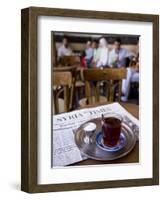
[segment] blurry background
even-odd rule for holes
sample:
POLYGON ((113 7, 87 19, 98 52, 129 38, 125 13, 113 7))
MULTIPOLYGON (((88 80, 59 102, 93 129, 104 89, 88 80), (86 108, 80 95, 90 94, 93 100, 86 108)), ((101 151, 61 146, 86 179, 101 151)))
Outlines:
POLYGON ((68 39, 70 45, 74 52, 79 53, 85 49, 86 43, 89 40, 99 40, 99 38, 103 37, 107 40, 109 49, 110 51, 113 47, 113 45, 114 41, 117 37, 121 39, 122 44, 122 48, 125 48, 132 52, 136 54, 138 51, 138 45, 137 45, 139 38, 139 36, 135 35, 129 35, 111 34, 104 35, 84 34, 70 33, 66 32, 62 33, 56 32, 52 32, 53 36, 56 46, 57 49, 61 46, 63 37, 66 36, 68 39))

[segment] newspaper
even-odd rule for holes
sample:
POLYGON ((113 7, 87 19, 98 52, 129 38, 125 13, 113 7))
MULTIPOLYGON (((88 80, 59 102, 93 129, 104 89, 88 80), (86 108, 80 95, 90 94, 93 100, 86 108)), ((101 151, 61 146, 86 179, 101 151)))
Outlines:
POLYGON ((99 106, 92 108, 83 109, 66 113, 55 115, 53 117, 53 127, 52 160, 52 167, 59 167, 68 165, 87 159, 87 157, 81 153, 75 142, 74 138, 75 130, 82 124, 94 118, 101 117, 101 114, 103 114, 111 112, 117 112, 122 115, 124 120, 131 126, 138 138, 139 130, 139 120, 138 120, 128 112, 118 103, 114 103, 106 105, 100 106, 99 106))

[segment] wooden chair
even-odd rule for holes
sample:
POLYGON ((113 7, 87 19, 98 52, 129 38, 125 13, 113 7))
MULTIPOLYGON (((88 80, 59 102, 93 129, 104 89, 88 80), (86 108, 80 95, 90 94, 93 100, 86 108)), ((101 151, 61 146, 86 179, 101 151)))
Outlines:
POLYGON ((72 76, 72 83, 70 97, 70 109, 72 109, 74 100, 75 87, 77 74, 77 67, 75 66, 64 66, 60 67, 53 67, 53 72, 70 72, 72 76))
POLYGON ((72 76, 71 72, 54 72, 53 75, 53 94, 54 106, 53 113, 56 114, 64 112, 68 112, 70 109, 70 101, 72 82, 72 76))
POLYGON ((87 105, 95 105, 108 102, 112 102, 114 101, 114 97, 115 81, 118 88, 118 100, 119 102, 121 97, 122 79, 126 79, 126 69, 124 68, 114 69, 116 68, 107 68, 105 69, 88 69, 83 71, 83 75, 85 80, 85 88, 86 98, 81 99, 79 102, 80 107, 84 107, 87 105), (101 95, 101 89, 105 94, 106 95, 101 95))
POLYGON ((80 57, 78 56, 65 56, 61 58, 60 57, 59 63, 63 66, 71 66, 76 65, 80 63, 80 57))

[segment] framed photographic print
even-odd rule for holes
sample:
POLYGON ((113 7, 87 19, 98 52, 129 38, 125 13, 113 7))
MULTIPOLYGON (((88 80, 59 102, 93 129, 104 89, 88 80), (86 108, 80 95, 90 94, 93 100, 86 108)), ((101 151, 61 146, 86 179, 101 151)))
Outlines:
POLYGON ((45 192, 121 187, 159 185, 159 19, 159 15, 91 11, 48 8, 30 7, 21 10, 21 66, 22 121, 21 126, 21 189, 28 193, 45 192))

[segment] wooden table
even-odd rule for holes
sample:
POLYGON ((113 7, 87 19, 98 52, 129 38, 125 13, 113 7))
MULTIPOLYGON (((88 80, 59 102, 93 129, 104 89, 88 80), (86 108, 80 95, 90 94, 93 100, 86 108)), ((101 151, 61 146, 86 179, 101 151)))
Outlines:
MULTIPOLYGON (((131 152, 125 156, 121 158, 117 159, 113 161, 101 161, 90 159, 85 160, 77 163, 71 164, 71 166, 88 165, 93 165, 108 164, 125 163, 134 163, 139 162, 139 141, 137 141, 135 146, 131 152)), ((120 103, 126 110, 138 119, 139 117, 139 106, 134 104, 128 103, 120 103)))

